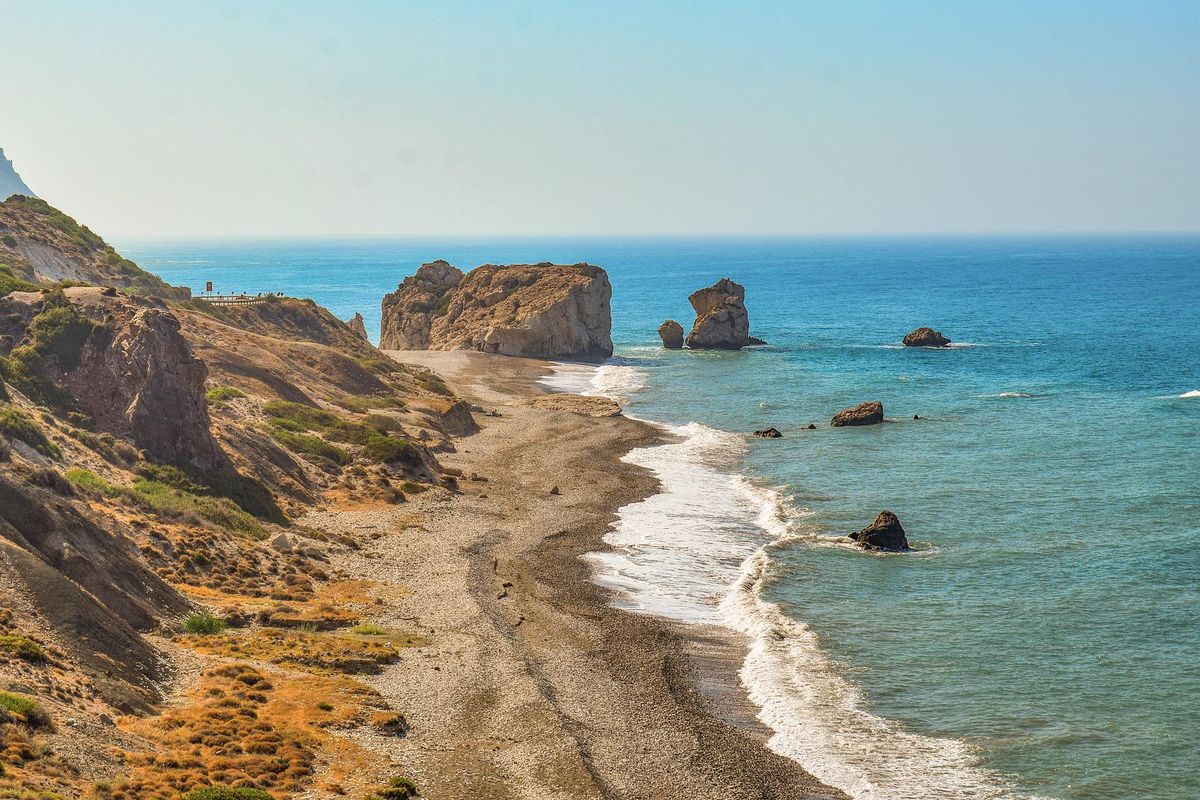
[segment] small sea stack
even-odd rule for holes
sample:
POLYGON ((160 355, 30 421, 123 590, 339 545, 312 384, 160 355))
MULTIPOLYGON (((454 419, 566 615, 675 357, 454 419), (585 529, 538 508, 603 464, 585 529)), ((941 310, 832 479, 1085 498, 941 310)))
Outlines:
POLYGON ((857 542, 863 549, 887 551, 903 551, 911 549, 907 541, 904 529, 895 514, 887 509, 880 512, 871 524, 865 528, 849 534, 849 538, 857 542))
POLYGON ((684 331, 682 325, 674 320, 668 319, 659 326, 658 330, 664 349, 682 349, 684 342, 684 331))
POLYGON ((902 343, 905 347, 946 347, 952 342, 939 331, 929 327, 920 327, 903 336, 902 343))
POLYGON ((745 288, 728 278, 722 278, 711 286, 693 292, 688 299, 696 313, 696 318, 692 329, 687 338, 687 346, 692 349, 736 350, 750 344, 748 313, 744 303, 745 288))
POLYGON ((882 423, 884 419, 883 404, 877 401, 863 403, 855 407, 839 411, 831 420, 831 427, 861 426, 870 425, 882 423))
POLYGON ((754 431, 753 436, 760 438, 767 438, 774 439, 783 437, 782 433, 774 427, 767 427, 769 428, 754 431))

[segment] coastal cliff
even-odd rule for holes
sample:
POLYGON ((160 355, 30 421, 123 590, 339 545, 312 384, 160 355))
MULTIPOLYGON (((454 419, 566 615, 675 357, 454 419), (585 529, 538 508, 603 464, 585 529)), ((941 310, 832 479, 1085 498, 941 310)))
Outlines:
POLYGON ((599 361, 611 356, 611 286, 603 269, 587 264, 484 265, 464 274, 443 260, 424 265, 382 301, 382 349, 472 350, 503 355, 599 361))
POLYGON ((11 160, 6 157, 4 150, 0 147, 0 202, 5 200, 14 195, 21 195, 29 197, 35 197, 33 191, 29 188, 16 171, 11 160))

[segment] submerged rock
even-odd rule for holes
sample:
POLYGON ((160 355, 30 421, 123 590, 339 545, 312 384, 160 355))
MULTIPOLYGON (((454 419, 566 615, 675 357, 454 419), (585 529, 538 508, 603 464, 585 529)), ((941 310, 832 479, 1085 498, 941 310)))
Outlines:
POLYGON ((857 426, 878 424, 883 422, 883 404, 877 400, 860 404, 852 408, 840 411, 833 417, 831 423, 832 427, 857 426))
POLYGON ((710 287, 698 290, 689 296, 689 301, 696 313, 696 320, 687 338, 687 346, 693 349, 739 349, 751 343, 747 310, 744 303, 745 288, 728 278, 722 278, 710 287))
POLYGON ((849 534, 849 538, 859 543, 864 549, 875 550, 901 551, 910 549, 904 530, 895 514, 887 509, 880 512, 874 521, 864 529, 849 534))
POLYGON ((945 347, 952 342, 940 332, 929 327, 919 327, 903 337, 902 343, 906 347, 945 347))
POLYGON ((682 349, 684 342, 684 333, 682 325, 674 320, 668 319, 662 323, 658 329, 664 348, 669 349, 682 349))
POLYGON ((611 286, 604 269, 586 264, 483 265, 465 275, 444 261, 428 263, 382 301, 381 349, 470 350, 516 356, 601 361, 612 355, 611 326, 611 286))
POLYGON ((782 433, 773 427, 770 427, 765 429, 754 431, 754 436, 761 438, 782 438, 782 433))

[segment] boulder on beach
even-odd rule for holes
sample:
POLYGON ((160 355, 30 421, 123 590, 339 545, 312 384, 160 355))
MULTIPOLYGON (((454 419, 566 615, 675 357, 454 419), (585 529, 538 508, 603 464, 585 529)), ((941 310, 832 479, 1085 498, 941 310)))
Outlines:
POLYGON ((840 411, 832 418, 831 427, 858 426, 878 424, 883 422, 883 404, 877 400, 860 404, 852 408, 840 411))
POLYGON ((774 427, 769 427, 769 428, 754 431, 753 435, 760 438, 782 438, 782 433, 774 427))
POLYGON ((901 551, 910 549, 904 530, 897 517, 893 512, 885 510, 880 512, 874 521, 865 528, 849 534, 849 538, 859 543, 864 549, 873 550, 901 551))
POLYGON ((682 349, 684 342, 684 333, 682 325, 674 320, 668 319, 659 326, 658 333, 662 339, 663 347, 667 349, 682 349))
POLYGON ((714 284, 691 294, 688 299, 696 313, 695 323, 687 338, 687 346, 692 349, 739 349, 750 344, 748 313, 744 304, 745 288, 728 278, 722 278, 714 284))
POLYGON ((952 342, 940 332, 930 327, 919 327, 904 336, 902 342, 905 347, 945 347, 952 342))

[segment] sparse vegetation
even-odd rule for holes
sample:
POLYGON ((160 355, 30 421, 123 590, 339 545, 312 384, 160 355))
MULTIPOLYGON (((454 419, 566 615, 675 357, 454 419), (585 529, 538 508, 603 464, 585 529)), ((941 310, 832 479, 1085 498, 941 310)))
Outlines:
POLYGON ((90 470, 83 468, 74 468, 65 473, 65 478, 78 488, 88 493, 94 494, 113 499, 122 493, 122 489, 111 483, 90 470))
POLYGON ((50 723, 50 717, 35 700, 27 696, 5 691, 0 691, 0 722, 24 724, 32 728, 49 727, 50 723))
POLYGON ((378 434, 371 437, 364 447, 364 456, 373 462, 392 464, 403 464, 409 466, 417 466, 420 462, 420 452, 411 442, 399 438, 378 434))
POLYGON ((206 391, 205 396, 207 402, 211 405, 221 407, 230 400, 236 399, 245 398, 246 394, 238 388, 231 386, 217 386, 206 391))
POLYGON ((227 626, 225 621, 208 612, 200 612, 189 615, 183 622, 183 628, 187 633, 197 635, 213 635, 223 633, 227 626))
POLYGON ((376 790, 364 800, 406 800, 419 796, 419 792, 415 784, 406 777, 398 776, 389 779, 386 785, 376 790))
POLYGON ((347 465, 353 460, 350 454, 319 437, 280 429, 272 429, 271 434, 274 438, 290 450, 294 452, 315 456, 338 465, 347 465))
POLYGON ((234 532, 256 537, 264 537, 266 533, 261 524, 251 515, 227 498, 202 495, 174 487, 159 481, 140 478, 128 490, 128 496, 143 509, 165 516, 180 518, 197 518, 234 532))
POLYGON ((15 291, 20 291, 27 292, 38 291, 40 287, 17 276, 8 264, 0 264, 0 297, 15 291))
POLYGON ((0 409, 0 434, 23 442, 41 454, 55 458, 61 458, 62 453, 59 447, 48 439, 37 424, 25 413, 13 406, 9 405, 0 409))
POLYGON ((191 790, 183 796, 183 800, 274 800, 270 794, 263 790, 246 787, 237 787, 210 786, 191 790))
POLYGON ((8 633, 0 636, 0 651, 12 654, 29 663, 44 663, 49 660, 46 651, 39 643, 25 635, 8 633))
POLYGON ((352 632, 359 635, 376 636, 380 636, 387 635, 388 630, 382 626, 372 623, 364 623, 353 627, 352 632))

